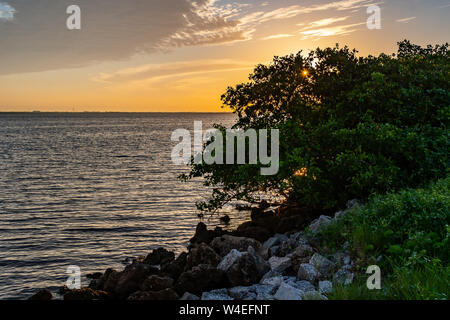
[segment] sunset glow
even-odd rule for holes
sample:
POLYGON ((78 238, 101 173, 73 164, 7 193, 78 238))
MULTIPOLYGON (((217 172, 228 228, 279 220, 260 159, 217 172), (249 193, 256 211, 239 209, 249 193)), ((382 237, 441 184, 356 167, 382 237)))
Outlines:
POLYGON ((227 87, 245 81, 256 64, 271 61, 272 57, 328 46, 338 43, 358 48, 363 55, 394 52, 397 41, 407 38, 418 44, 446 42, 449 25, 447 0, 413 1, 416 5, 405 7, 409 0, 379 2, 368 0, 313 1, 241 1, 237 2, 209 0, 196 1, 173 0, 164 5, 159 1, 131 1, 133 5, 124 2, 107 0, 93 2, 82 0, 78 1, 81 11, 81 30, 66 30, 66 8, 70 1, 58 1, 58 5, 47 6, 50 0, 32 1, 9 0, 0 4, 0 111, 148 111, 165 112, 188 111, 228 111, 221 108, 220 97, 227 87), (381 9, 382 29, 370 30, 366 27, 367 7, 377 3, 381 9))

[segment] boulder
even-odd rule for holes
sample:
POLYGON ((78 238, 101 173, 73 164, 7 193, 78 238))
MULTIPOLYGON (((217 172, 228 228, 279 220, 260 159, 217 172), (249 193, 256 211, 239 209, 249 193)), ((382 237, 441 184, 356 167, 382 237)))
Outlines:
POLYGON ((332 219, 331 218, 327 216, 322 215, 317 219, 315 220, 309 225, 309 229, 313 234, 317 234, 321 229, 329 225, 332 221, 332 219))
POLYGON ((232 234, 235 236, 250 238, 263 242, 268 239, 271 235, 271 232, 264 227, 256 224, 255 222, 251 221, 241 224, 232 234))
POLYGON ((29 296, 28 300, 45 301, 49 301, 53 299, 53 296, 52 292, 46 289, 41 289, 43 290, 40 290, 36 293, 30 297, 29 296))
POLYGON ((309 262, 312 266, 313 265, 318 272, 318 276, 324 278, 322 277, 327 277, 333 269, 334 268, 334 264, 328 259, 317 253, 315 253, 311 258, 309 262))
POLYGON ((297 278, 300 280, 305 280, 310 282, 314 282, 316 280, 317 276, 317 272, 314 266, 308 263, 302 263, 299 267, 297 275, 297 278))
POLYGON ((282 273, 291 266, 292 262, 291 263, 291 258, 287 257, 282 257, 272 256, 268 261, 270 265, 272 271, 280 273, 282 273))
POLYGON ((230 296, 234 299, 239 300, 254 300, 256 299, 256 295, 254 291, 254 287, 252 286, 237 286, 239 287, 234 287, 229 289, 228 292, 230 296))
POLYGON ((167 275, 172 278, 172 279, 177 280, 178 278, 184 270, 187 262, 187 253, 183 252, 173 261, 169 263, 162 266, 161 268, 161 272, 167 275))
POLYGON ((201 294, 202 292, 209 291, 214 289, 228 287, 228 283, 227 278, 225 272, 214 267, 209 265, 202 264, 195 267, 188 271, 183 272, 178 279, 175 285, 175 289, 180 295, 186 292, 190 292, 194 294, 201 294))
POLYGON ((283 282, 279 287, 274 296, 275 300, 302 300, 302 291, 298 289, 293 287, 290 285, 283 282))
POLYGON ((218 289, 208 292, 204 292, 202 295, 201 300, 233 300, 233 298, 228 295, 227 289, 218 289))
POLYGON ((80 288, 82 289, 78 289, 70 290, 64 294, 63 299, 66 301, 79 301, 100 300, 105 300, 109 298, 110 298, 110 294, 104 291, 95 290, 88 288, 80 288))
POLYGON ((147 277, 158 272, 158 270, 151 266, 147 264, 139 263, 135 263, 128 266, 122 272, 116 273, 113 277, 111 274, 108 279, 109 283, 105 286, 119 298, 125 298, 130 294, 139 290, 141 285, 147 277), (114 286, 111 289, 110 286, 114 286))
POLYGON ((277 276, 269 277, 261 279, 260 284, 264 285, 268 285, 276 287, 280 286, 280 285, 283 281, 284 280, 282 276, 280 275, 277 276))
POLYGON ((287 236, 279 234, 277 234, 272 237, 266 240, 259 250, 260 255, 267 260, 270 256, 270 249, 276 246, 282 242, 288 240, 287 236))
POLYGON ((217 268, 226 272, 235 262, 237 260, 244 254, 235 249, 232 249, 221 261, 217 267, 217 268))
POLYGON ((169 288, 173 286, 174 281, 172 278, 168 277, 164 277, 156 275, 152 275, 145 279, 140 288, 143 291, 158 291, 169 288))
POLYGON ((220 256, 214 251, 211 247, 204 243, 199 244, 195 245, 191 248, 187 257, 186 263, 185 270, 190 270, 191 268, 200 264, 206 264, 214 266, 214 267, 218 265, 221 260, 220 256))
POLYGON ((261 257, 256 254, 255 250, 251 247, 249 247, 249 251, 244 253, 233 262, 226 272, 227 277, 229 281, 232 286, 248 286, 259 282, 263 275, 270 270, 270 265, 261 257))
POLYGON ((348 266, 344 266, 335 273, 333 277, 333 281, 340 284, 347 285, 351 284, 353 282, 354 278, 354 273, 350 271, 350 267, 348 266))
POLYGON ((221 229, 222 228, 217 227, 213 230, 208 230, 206 225, 202 222, 199 222, 196 228, 196 231, 194 237, 190 239, 191 244, 199 243, 203 243, 210 244, 210 243, 214 238, 219 237, 227 233, 221 229))
POLYGON ((171 288, 167 288, 159 291, 138 291, 130 295, 127 300, 135 300, 139 301, 150 300, 165 300, 163 301, 172 300, 179 300, 179 297, 177 293, 171 288))
POLYGON ((361 201, 360 201, 357 199, 354 199, 347 201, 347 204, 346 202, 347 209, 351 209, 355 207, 361 206, 362 205, 361 201))
POLYGON ((252 286, 253 290, 256 295, 256 300, 273 300, 274 298, 273 294, 274 295, 279 286, 266 285, 262 284, 257 284, 252 286))
POLYGON ((214 238, 211 243, 211 247, 222 257, 226 255, 233 249, 240 251, 246 251, 249 246, 251 246, 257 250, 260 248, 261 244, 260 242, 256 240, 251 238, 239 237, 229 235, 225 235, 220 237, 214 238))
POLYGON ((197 296, 188 292, 185 292, 179 300, 200 300, 200 297, 197 296))
POLYGON ((315 291, 315 287, 309 282, 304 280, 299 281, 291 280, 292 281, 287 281, 287 283, 303 292, 315 291))
POLYGON ((284 257, 289 254, 293 252, 296 248, 297 247, 297 243, 296 241, 291 239, 288 239, 280 243, 277 250, 275 251, 275 255, 280 257, 284 257))
POLYGON ((343 211, 339 211, 335 213, 334 220, 337 221, 344 218, 347 214, 350 211, 346 210, 341 210, 343 211))
POLYGON ((319 291, 319 293, 324 294, 328 294, 332 292, 333 286, 332 282, 328 281, 319 281, 318 285, 319 291))
POLYGON ((155 249, 149 254, 147 256, 144 260, 143 263, 151 265, 163 265, 169 263, 175 259, 175 254, 163 248, 159 248, 155 249))

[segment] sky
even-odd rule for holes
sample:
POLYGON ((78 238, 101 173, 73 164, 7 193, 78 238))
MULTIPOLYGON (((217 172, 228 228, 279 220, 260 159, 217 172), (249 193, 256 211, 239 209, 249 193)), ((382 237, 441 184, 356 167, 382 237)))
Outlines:
POLYGON ((220 96, 229 87, 246 81, 255 65, 270 62, 273 57, 339 44, 358 49, 360 55, 396 52, 396 42, 406 39, 421 45, 449 42, 450 18, 450 0, 280 0, 276 1, 256 0, 229 1, 220 0, 0 0, 0 111, 38 111, 210 112, 230 111, 221 108, 220 96), (366 11, 371 5, 380 7, 381 29, 369 29, 366 23, 371 14, 366 11), (69 5, 77 5, 80 9, 81 29, 69 30, 66 21, 72 18, 72 12, 66 13, 69 5))

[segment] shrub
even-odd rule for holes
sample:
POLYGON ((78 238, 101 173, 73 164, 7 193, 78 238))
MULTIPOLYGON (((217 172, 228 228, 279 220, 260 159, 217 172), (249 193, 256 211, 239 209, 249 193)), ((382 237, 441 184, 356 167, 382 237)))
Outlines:
MULTIPOLYGON (((280 128, 280 170, 276 176, 260 176, 259 165, 214 165, 194 164, 190 173, 181 178, 204 177, 205 184, 214 187, 211 199, 197 205, 202 210, 214 211, 228 201, 239 199, 250 201, 261 191, 282 195, 304 206, 316 209, 334 210, 344 205, 347 200, 355 198, 362 199, 376 193, 382 193, 420 186, 446 175, 450 166, 449 154, 450 144, 448 125, 450 118, 450 102, 449 77, 450 69, 448 45, 422 48, 405 41, 399 43, 398 54, 363 57, 357 57, 357 51, 339 47, 315 50, 308 55, 300 53, 284 57, 275 57, 271 65, 257 65, 248 83, 230 87, 222 97, 225 107, 230 107, 239 117, 234 127, 239 129, 280 128)), ((417 241, 432 235, 417 235, 417 241)))
POLYGON ((363 280, 355 282, 351 287, 337 287, 332 297, 336 299, 347 299, 360 298, 405 299, 447 299, 449 295, 450 270, 449 265, 450 239, 450 177, 435 182, 422 189, 411 189, 389 194, 384 196, 378 195, 371 197, 365 206, 353 209, 344 218, 320 231, 318 235, 323 244, 332 248, 340 248, 346 241, 352 250, 357 262, 356 268, 363 272, 368 265, 377 264, 382 268, 384 286, 382 292, 369 292, 363 280))

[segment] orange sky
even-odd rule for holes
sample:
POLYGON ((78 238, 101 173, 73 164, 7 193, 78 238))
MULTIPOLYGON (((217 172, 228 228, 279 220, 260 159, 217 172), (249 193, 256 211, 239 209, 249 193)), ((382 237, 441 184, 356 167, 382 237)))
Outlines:
MULTIPOLYGON (((22 1, 9 0, 2 4, 5 11, 5 3, 17 11, 9 18, 0 5, 0 111, 122 111, 133 112, 224 111, 220 106, 220 96, 227 87, 247 80, 248 75, 256 64, 269 62, 273 56, 333 45, 338 42, 359 49, 362 55, 395 52, 396 42, 406 38, 420 44, 445 42, 448 38, 448 1, 393 0, 381 2, 365 0, 317 1, 281 1, 277 2, 251 1, 234 2, 203 0, 194 8, 160 8, 162 2, 146 1, 145 5, 153 4, 155 8, 141 8, 145 4, 140 0, 127 1, 129 8, 123 8, 117 0, 109 0, 111 17, 124 10, 129 14, 109 25, 109 16, 88 5, 87 0, 80 0, 83 26, 81 30, 67 31, 63 23, 67 17, 64 11, 40 12, 41 6, 20 7, 22 1), (382 27, 379 31, 366 28, 367 6, 378 2, 381 9, 382 27), (181 16, 180 21, 170 18, 174 25, 167 26, 163 19, 153 18, 153 25, 147 29, 146 10, 152 13, 157 9, 171 17, 181 16), (46 23, 40 28, 28 25, 35 16, 46 23), (56 33, 53 21, 60 30, 56 33)), ((34 0, 39 5, 50 0, 34 0)), ((170 0, 174 2, 187 0, 170 0)))

